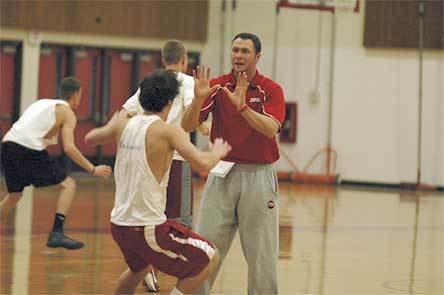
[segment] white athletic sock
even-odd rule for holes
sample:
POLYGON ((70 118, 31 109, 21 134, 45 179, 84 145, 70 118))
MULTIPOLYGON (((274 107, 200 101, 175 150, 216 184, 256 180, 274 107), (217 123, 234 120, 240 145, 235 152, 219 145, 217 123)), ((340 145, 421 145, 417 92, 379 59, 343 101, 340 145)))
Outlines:
POLYGON ((175 287, 171 292, 170 295, 184 295, 182 292, 175 287))

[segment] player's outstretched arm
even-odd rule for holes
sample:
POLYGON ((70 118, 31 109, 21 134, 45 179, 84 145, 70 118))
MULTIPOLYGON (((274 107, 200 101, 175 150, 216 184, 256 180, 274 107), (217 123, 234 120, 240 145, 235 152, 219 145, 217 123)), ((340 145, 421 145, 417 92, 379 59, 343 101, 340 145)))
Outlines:
POLYGON ((210 145, 209 151, 205 152, 198 149, 190 142, 189 138, 183 129, 175 127, 169 127, 166 133, 167 138, 173 148, 179 152, 179 154, 187 160, 194 169, 202 171, 209 171, 217 164, 219 160, 225 157, 231 149, 231 146, 225 141, 219 138, 215 139, 214 143, 210 145))
POLYGON ((76 124, 76 118, 74 112, 69 108, 63 108, 62 113, 58 112, 55 114, 63 116, 63 121, 61 128, 61 133, 63 148, 65 153, 77 164, 84 169, 89 172, 94 176, 109 176, 112 170, 111 167, 104 165, 94 166, 79 150, 75 145, 74 136, 74 131, 76 124))
POLYGON ((119 118, 126 117, 126 113, 123 109, 115 112, 110 120, 107 124, 101 127, 95 128, 88 132, 85 137, 85 141, 88 145, 95 146, 110 143, 115 141, 115 132, 117 124, 119 118))

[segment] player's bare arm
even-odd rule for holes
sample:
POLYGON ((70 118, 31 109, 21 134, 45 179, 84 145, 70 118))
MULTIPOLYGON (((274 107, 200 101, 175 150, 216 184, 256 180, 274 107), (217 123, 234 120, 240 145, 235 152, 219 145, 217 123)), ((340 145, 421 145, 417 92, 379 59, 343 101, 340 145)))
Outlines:
POLYGON ((208 152, 201 151, 194 146, 190 141, 187 135, 184 130, 176 127, 170 127, 165 134, 167 137, 167 139, 173 148, 179 152, 179 154, 187 160, 194 169, 204 171, 208 171, 212 169, 217 163, 220 159, 226 156, 231 149, 231 146, 227 142, 217 138, 211 146, 208 152))
POLYGON ((118 121, 121 117, 123 121, 127 114, 118 111, 113 114, 111 119, 109 120, 107 124, 101 127, 95 128, 86 134, 85 139, 85 143, 92 146, 102 145, 114 142, 115 140, 115 133, 118 121))
POLYGON ((111 167, 104 165, 94 166, 89 160, 85 158, 75 145, 74 136, 74 131, 76 124, 77 120, 75 115, 73 111, 68 107, 64 107, 58 111, 56 109, 56 119, 58 116, 62 116, 62 122, 61 130, 62 142, 64 151, 74 162, 87 171, 91 173, 95 176, 109 176, 111 173, 111 167))

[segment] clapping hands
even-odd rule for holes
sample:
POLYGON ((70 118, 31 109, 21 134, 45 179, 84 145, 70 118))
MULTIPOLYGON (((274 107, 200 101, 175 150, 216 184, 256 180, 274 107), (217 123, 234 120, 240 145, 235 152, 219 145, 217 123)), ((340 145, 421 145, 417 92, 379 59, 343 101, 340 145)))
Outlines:
POLYGON ((237 109, 238 111, 244 107, 246 103, 245 98, 249 83, 247 79, 247 75, 244 71, 243 73, 238 73, 236 86, 233 92, 232 92, 226 87, 222 87, 222 89, 226 94, 230 100, 237 109))

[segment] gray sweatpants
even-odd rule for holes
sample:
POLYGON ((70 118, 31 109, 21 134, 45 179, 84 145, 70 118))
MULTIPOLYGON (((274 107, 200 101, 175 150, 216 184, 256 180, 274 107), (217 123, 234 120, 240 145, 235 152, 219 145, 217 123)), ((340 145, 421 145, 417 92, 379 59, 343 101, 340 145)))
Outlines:
POLYGON ((268 164, 235 164, 230 172, 224 179, 210 174, 202 196, 196 232, 211 241, 219 250, 221 259, 217 269, 204 284, 201 290, 201 294, 210 294, 210 290, 215 280, 221 265, 231 245, 237 229, 239 229, 240 238, 242 249, 248 265, 248 295, 278 294, 277 269, 279 242, 279 215, 278 184, 276 172, 273 166, 268 164))

